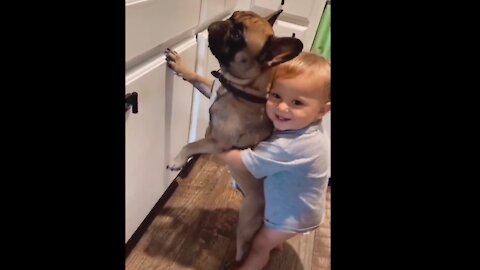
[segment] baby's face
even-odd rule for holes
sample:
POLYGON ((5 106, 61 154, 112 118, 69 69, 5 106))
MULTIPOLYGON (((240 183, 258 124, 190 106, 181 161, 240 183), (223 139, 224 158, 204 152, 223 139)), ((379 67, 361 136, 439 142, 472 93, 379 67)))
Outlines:
POLYGON ((312 79, 305 75, 301 75, 294 78, 284 79, 276 79, 273 85, 266 104, 267 115, 272 121, 276 129, 281 130, 297 130, 306 127, 313 122, 321 118, 328 111, 325 106, 325 102, 322 97, 322 93, 312 79))

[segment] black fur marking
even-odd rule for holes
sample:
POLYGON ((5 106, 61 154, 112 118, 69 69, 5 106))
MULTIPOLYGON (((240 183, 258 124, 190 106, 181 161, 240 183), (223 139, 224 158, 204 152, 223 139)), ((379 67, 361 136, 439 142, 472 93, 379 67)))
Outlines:
POLYGON ((246 43, 243 34, 244 28, 243 24, 234 22, 232 18, 227 20, 228 21, 212 24, 212 27, 209 27, 209 46, 212 53, 217 59, 222 66, 228 67, 230 62, 234 60, 235 55, 240 51, 246 47, 246 43))

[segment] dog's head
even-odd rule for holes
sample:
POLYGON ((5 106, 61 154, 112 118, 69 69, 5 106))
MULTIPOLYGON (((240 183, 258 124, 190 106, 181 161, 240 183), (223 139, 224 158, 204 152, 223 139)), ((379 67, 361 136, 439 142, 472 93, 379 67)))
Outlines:
POLYGON ((282 11, 283 10, 279 10, 265 17, 262 17, 255 13, 250 11, 235 11, 229 19, 212 23, 208 28, 209 36, 209 46, 212 53, 219 62, 221 69, 239 78, 253 78, 257 76, 264 70, 291 59, 297 56, 303 50, 303 43, 298 39, 291 37, 275 37, 272 26, 282 11))

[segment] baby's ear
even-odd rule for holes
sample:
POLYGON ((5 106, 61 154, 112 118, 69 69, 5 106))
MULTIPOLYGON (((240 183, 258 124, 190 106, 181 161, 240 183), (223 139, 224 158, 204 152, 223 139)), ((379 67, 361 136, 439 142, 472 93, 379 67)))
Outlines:
POLYGON ((325 114, 329 112, 331 109, 331 102, 328 102, 326 103, 324 109, 325 107, 325 114))
POLYGON ((327 102, 327 104, 326 102, 322 108, 321 108, 319 113, 317 119, 320 119, 327 113, 331 110, 331 102, 327 102))

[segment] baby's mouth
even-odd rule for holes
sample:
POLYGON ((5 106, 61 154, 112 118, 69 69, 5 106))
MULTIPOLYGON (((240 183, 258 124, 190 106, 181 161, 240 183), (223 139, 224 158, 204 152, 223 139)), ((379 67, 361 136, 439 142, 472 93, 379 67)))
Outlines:
POLYGON ((291 120, 290 119, 280 116, 276 114, 275 115, 276 119, 282 122, 285 121, 291 120))

